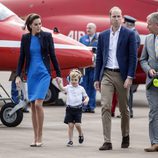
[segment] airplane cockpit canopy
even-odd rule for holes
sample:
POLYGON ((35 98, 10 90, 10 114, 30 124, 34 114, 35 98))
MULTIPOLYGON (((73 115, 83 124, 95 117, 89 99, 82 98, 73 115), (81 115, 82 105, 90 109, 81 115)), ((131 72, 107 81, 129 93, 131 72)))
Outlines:
POLYGON ((14 14, 14 13, 2 4, 0 2, 0 21, 4 20, 9 17, 16 14, 14 14))

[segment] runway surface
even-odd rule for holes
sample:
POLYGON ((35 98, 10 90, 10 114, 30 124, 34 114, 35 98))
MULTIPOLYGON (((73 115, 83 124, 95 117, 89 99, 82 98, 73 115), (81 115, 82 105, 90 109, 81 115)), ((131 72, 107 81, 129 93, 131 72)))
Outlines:
MULTIPOLYGON (((76 130, 74 130, 74 147, 67 147, 66 144, 68 140, 67 135, 67 126, 63 122, 65 110, 64 106, 44 106, 45 116, 43 136, 43 141, 44 145, 40 148, 32 148, 28 145, 32 142, 33 136, 33 132, 31 122, 31 113, 24 114, 24 118, 22 122, 18 127, 11 128, 5 127, 0 121, 0 158, 64 158, 80 158, 82 157, 91 158, 148 158, 157 157, 157 153, 148 153, 144 152, 144 148, 149 146, 150 144, 148 136, 148 110, 147 103, 145 95, 145 87, 141 85, 138 89, 137 93, 134 94, 134 118, 130 120, 130 135, 131 143, 129 149, 120 149, 121 141, 120 118, 112 118, 112 137, 113 151, 99 151, 98 148, 102 145, 103 141, 102 129, 101 114, 101 108, 99 105, 96 109, 96 111, 94 114, 90 113, 84 113, 83 115, 82 124, 85 140, 83 144, 78 144, 78 134, 76 130)), ((8 74, 4 72, 3 75, 0 72, 1 79, 6 87, 10 85, 7 80, 8 74)), ((117 108, 116 110, 116 115, 120 113, 117 108)), ((99 93, 98 95, 98 101, 99 99, 99 93)), ((3 104, 1 101, 1 107, 3 104)))

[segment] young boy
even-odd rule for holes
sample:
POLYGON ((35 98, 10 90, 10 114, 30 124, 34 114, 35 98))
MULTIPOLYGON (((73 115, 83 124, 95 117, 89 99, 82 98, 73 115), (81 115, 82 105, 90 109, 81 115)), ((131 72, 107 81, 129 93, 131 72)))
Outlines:
POLYGON ((67 86, 63 87, 62 81, 60 80, 57 81, 60 89, 63 91, 65 91, 67 95, 66 106, 66 113, 64 121, 64 123, 68 124, 68 132, 69 140, 67 144, 68 148, 69 147, 73 146, 73 132, 74 126, 75 126, 79 134, 79 140, 78 140, 80 144, 83 143, 84 139, 84 138, 81 126, 82 108, 82 104, 87 105, 89 100, 89 98, 86 93, 84 88, 81 86, 79 84, 82 74, 81 73, 78 69, 72 69, 69 75, 69 83, 67 86))

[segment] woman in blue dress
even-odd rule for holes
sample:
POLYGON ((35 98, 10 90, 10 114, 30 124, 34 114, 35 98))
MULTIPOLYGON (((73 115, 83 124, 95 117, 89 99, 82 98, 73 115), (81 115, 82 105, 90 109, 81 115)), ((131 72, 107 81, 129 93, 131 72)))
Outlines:
POLYGON ((42 134, 44 115, 43 106, 42 106, 47 92, 50 84, 51 78, 50 59, 52 63, 56 72, 57 79, 61 77, 60 69, 55 55, 53 39, 51 33, 45 32, 41 30, 41 25, 42 25, 40 16, 36 14, 29 14, 26 20, 24 30, 27 26, 27 30, 30 32, 23 35, 21 40, 20 55, 18 63, 17 71, 16 84, 18 86, 20 86, 21 78, 20 80, 20 75, 22 71, 24 63, 25 63, 25 71, 27 75, 28 92, 28 96, 30 103, 31 101, 32 121, 34 132, 34 139, 32 144, 30 145, 31 147, 42 146, 42 134))

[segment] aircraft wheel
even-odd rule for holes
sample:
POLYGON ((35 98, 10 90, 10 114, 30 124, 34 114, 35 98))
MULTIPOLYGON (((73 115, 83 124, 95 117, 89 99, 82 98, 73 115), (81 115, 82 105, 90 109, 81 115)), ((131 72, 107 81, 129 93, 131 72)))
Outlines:
POLYGON ((20 109, 17 111, 11 116, 8 115, 9 112, 14 108, 15 104, 13 103, 9 103, 5 104, 3 107, 2 105, 1 112, 1 119, 2 123, 8 127, 15 127, 19 125, 23 119, 23 113, 21 109, 20 109))
POLYGON ((45 103, 49 103, 53 102, 57 100, 59 96, 59 90, 51 83, 48 91, 46 97, 44 101, 45 103))

